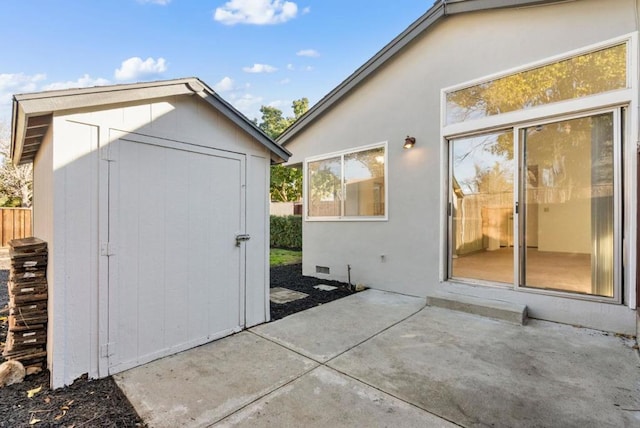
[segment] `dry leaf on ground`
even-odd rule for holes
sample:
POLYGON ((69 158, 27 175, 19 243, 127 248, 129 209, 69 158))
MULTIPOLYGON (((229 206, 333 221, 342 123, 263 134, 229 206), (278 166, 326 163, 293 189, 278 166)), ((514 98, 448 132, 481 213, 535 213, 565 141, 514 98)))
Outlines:
POLYGON ((32 389, 28 391, 27 392, 27 397, 30 398, 34 397, 34 396, 42 390, 42 386, 40 386, 40 387, 32 389))

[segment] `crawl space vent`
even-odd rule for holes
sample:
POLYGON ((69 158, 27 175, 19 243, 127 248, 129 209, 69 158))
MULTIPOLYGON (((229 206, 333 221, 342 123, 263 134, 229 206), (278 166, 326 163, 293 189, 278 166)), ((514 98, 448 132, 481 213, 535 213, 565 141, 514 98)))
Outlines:
POLYGON ((329 267, 321 266, 316 266, 316 273, 328 274, 330 273, 330 269, 329 267))

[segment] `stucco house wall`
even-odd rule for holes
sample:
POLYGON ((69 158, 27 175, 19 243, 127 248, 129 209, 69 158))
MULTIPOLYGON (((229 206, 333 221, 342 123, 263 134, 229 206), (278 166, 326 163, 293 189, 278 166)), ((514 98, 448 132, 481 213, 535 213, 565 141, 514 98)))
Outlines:
MULTIPOLYGON (((324 112, 283 141, 293 155, 287 164, 299 165, 307 158, 381 142, 388 142, 388 221, 305 221, 303 225, 303 274, 346 281, 348 264, 351 268, 351 280, 374 288, 418 296, 424 296, 444 291, 528 304, 530 316, 615 331, 635 332, 635 311, 628 305, 605 304, 501 289, 443 282, 444 244, 446 237, 446 147, 441 134, 442 89, 511 69, 637 31, 637 12, 634 0, 605 1, 581 0, 528 7, 480 11, 442 18, 324 112), (418 142, 412 150, 403 150, 402 145, 406 135, 414 136, 418 142), (330 275, 318 273, 315 266, 330 267, 330 275)), ((630 300, 630 290, 635 282, 635 270, 626 270, 627 281, 624 286, 625 302, 630 300)), ((631 212, 627 211, 627 234, 635 233, 631 212)), ((635 178, 635 164, 624 164, 629 178, 635 178)), ((626 239, 624 251, 633 251, 634 239, 626 239)), ((637 141, 637 130, 633 130, 629 141, 637 141)), ((626 199, 635 201, 635 195, 627 192, 626 199)), ((624 154, 634 153, 634 147, 624 154)))

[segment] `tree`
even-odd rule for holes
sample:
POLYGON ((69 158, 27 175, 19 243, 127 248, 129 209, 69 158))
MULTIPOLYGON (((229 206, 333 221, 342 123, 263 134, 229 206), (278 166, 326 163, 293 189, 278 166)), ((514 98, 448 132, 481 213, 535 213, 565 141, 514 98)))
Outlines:
MULTIPOLYGON (((299 200, 302 196, 302 171, 298 168, 285 167, 281 165, 275 165, 271 167, 270 192, 271 200, 275 202, 286 202, 299 200)), ((274 140, 308 110, 309 102, 307 98, 302 98, 293 101, 292 106, 294 117, 283 117, 282 111, 274 107, 266 106, 261 106, 262 119, 258 126, 262 130, 274 140)))
POLYGON ((270 191, 271 200, 275 202, 282 202, 297 201, 301 198, 302 192, 302 174, 300 169, 291 167, 285 167, 281 165, 273 165, 271 168, 270 191))
POLYGON ((286 118, 282 116, 282 111, 277 108, 263 105, 260 109, 262 116, 262 120, 258 126, 263 131, 270 137, 275 140, 288 126, 296 120, 293 118, 286 118))
POLYGON ((303 114, 307 112, 309 108, 309 100, 305 97, 298 100, 294 100, 292 104, 292 109, 294 113, 294 121, 300 118, 303 114))
POLYGON ((0 170, 0 206, 7 207, 13 207, 17 206, 30 207, 32 202, 33 189, 32 182, 32 164, 20 165, 16 167, 10 159, 10 152, 11 148, 9 131, 9 127, 4 123, 0 121, 0 155, 1 159, 0 170))

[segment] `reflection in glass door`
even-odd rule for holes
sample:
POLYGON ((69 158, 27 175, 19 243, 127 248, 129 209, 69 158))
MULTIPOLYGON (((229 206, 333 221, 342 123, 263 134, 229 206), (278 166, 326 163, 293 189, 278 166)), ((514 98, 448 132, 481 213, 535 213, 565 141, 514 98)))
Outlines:
POLYGON ((450 140, 450 210, 449 247, 450 254, 449 277, 476 280, 514 284, 514 241, 513 237, 514 225, 513 200, 514 202, 513 134, 510 130, 482 135, 450 140))
POLYGON ((448 274, 450 278, 483 282, 513 284, 515 276, 518 287, 549 290, 610 298, 616 297, 616 262, 619 258, 617 231, 619 227, 619 154, 620 148, 619 111, 526 127, 519 129, 517 146, 510 130, 450 140, 449 235, 449 255, 448 274), (518 205, 514 203, 514 189, 518 190, 518 205))
POLYGON ((521 286, 609 297, 614 297, 614 283, 615 175, 614 113, 606 113, 598 115, 535 126, 522 129, 520 135, 523 166, 520 172, 520 201, 526 206, 521 219, 524 230, 520 251, 521 261, 521 286))

